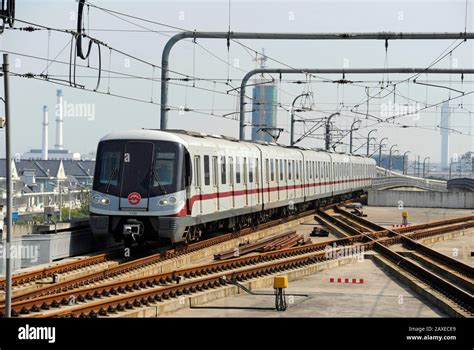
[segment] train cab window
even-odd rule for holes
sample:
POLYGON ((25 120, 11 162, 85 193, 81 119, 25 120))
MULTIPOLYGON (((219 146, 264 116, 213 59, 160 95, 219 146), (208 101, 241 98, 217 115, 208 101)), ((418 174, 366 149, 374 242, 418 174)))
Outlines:
POLYGON ((296 176, 296 180, 299 180, 300 176, 300 170, 299 163, 300 162, 296 161, 296 172, 295 170, 296 176))
POLYGON ((243 159, 243 183, 246 184, 248 183, 248 168, 247 159, 245 156, 243 159))
POLYGON ((210 185, 210 166, 209 157, 210 156, 206 155, 204 157, 204 182, 206 186, 210 185))
POLYGON ((280 181, 284 181, 284 163, 287 163, 284 160, 280 160, 280 181))
POLYGON ((284 181, 287 181, 288 179, 288 163, 286 161, 282 161, 284 164, 284 181))
POLYGON ((240 157, 236 157, 236 165, 235 163, 236 171, 236 183, 241 183, 241 166, 240 157))
POLYGON ((272 158, 270 161, 270 170, 271 180, 273 183, 274 179, 274 161, 272 158))
POLYGON ((201 164, 200 156, 194 156, 194 174, 195 186, 197 187, 201 187, 201 171, 200 162, 201 164))
POLYGON ((288 161, 288 180, 291 180, 292 178, 292 170, 291 161, 288 161))
POLYGON ((221 156, 221 184, 226 184, 227 180, 226 162, 226 158, 225 156, 221 156))
POLYGON ((296 177, 295 166, 295 162, 296 161, 292 160, 292 164, 291 168, 293 175, 293 176, 294 181, 296 177))

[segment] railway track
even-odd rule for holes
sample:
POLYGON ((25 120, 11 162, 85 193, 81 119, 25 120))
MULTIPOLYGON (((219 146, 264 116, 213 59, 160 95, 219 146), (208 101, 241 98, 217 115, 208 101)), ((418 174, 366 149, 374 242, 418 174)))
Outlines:
MULTIPOLYGON (((312 215, 315 210, 310 210, 293 215, 283 219, 277 219, 261 224, 256 227, 245 228, 237 232, 230 233, 211 238, 178 248, 166 250, 164 253, 158 253, 123 262, 115 266, 109 267, 104 267, 103 269, 70 279, 55 283, 45 284, 40 287, 33 290, 29 290, 24 293, 19 293, 12 298, 13 303, 19 301, 61 291, 77 288, 93 283, 98 283, 122 276, 138 270, 142 268, 151 267, 157 264, 228 241, 251 234, 259 230, 264 230, 295 220, 312 215)), ((85 258, 79 261, 75 261, 46 268, 39 271, 33 272, 37 278, 44 278, 47 276, 51 276, 56 273, 67 272, 81 268, 86 268, 99 263, 111 258, 109 254, 101 254, 89 258, 85 258)), ((36 279, 25 279, 23 275, 15 276, 26 282, 31 282, 36 279)), ((16 280, 18 286, 20 280, 16 280)))
POLYGON ((333 208, 335 212, 346 218, 343 220, 333 217, 334 221, 340 220, 341 226, 346 225, 347 221, 355 223, 366 229, 370 238, 374 240, 374 250, 416 279, 420 281, 434 292, 433 294, 437 300, 445 309, 452 311, 453 315, 471 317, 474 313, 474 301, 472 293, 472 286, 474 274, 474 270, 471 266, 436 251, 414 240, 416 234, 426 237, 428 235, 443 233, 453 230, 464 229, 474 226, 474 217, 465 217, 464 221, 460 219, 447 220, 438 222, 438 226, 434 223, 419 225, 394 230, 386 229, 377 224, 348 212, 337 206, 333 208), (415 253, 411 255, 402 253, 387 246, 399 244, 415 253), (376 240, 372 236, 381 232, 388 232, 386 239, 376 240), (407 234, 411 229, 415 229, 415 233, 407 234), (410 256, 417 256, 411 259, 410 256))
MULTIPOLYGON (((26 315, 31 316, 37 314, 43 317, 77 317, 88 317, 103 316, 135 307, 172 298, 215 287, 225 284, 227 279, 244 280, 290 269, 327 260, 327 255, 325 249, 328 245, 345 246, 353 246, 357 245, 365 250, 371 250, 378 242, 374 240, 368 235, 364 233, 329 241, 246 257, 212 263, 190 268, 181 269, 145 277, 134 278, 121 281, 115 281, 88 286, 72 285, 65 289, 65 285, 52 286, 49 291, 44 290, 45 294, 32 298, 14 302, 12 306, 13 314, 17 316, 26 315), (80 305, 70 305, 72 297, 75 303, 80 305)), ((385 240, 386 244, 398 244, 383 230, 379 230, 371 234, 379 240, 385 240)), ((405 233, 413 239, 422 238, 431 233, 424 230, 420 232, 405 233)), ((433 224, 429 230, 435 231, 439 229, 433 224)), ((451 226, 453 230, 460 226, 451 226)), ((5 309, 0 309, 1 314, 5 309)))
MULTIPOLYGON (((107 296, 128 293, 152 287, 158 289, 165 289, 171 284, 183 284, 182 280, 188 281, 195 280, 199 284, 203 276, 217 274, 221 277, 226 276, 240 281, 241 273, 262 265, 262 273, 269 267, 276 265, 280 266, 281 260, 300 263, 306 259, 318 262, 326 259, 326 248, 329 242, 322 242, 309 245, 302 246, 237 258, 196 266, 148 276, 100 284, 91 286, 73 291, 69 290, 65 291, 56 290, 60 293, 28 299, 13 303, 12 310, 14 315, 27 315, 31 313, 69 305, 71 295, 80 302, 96 299, 107 296)), ((338 246, 352 245, 357 244, 369 251, 373 243, 366 241, 365 237, 361 235, 356 237, 333 240, 338 246)), ((4 313, 4 308, 0 308, 0 313, 4 313)))

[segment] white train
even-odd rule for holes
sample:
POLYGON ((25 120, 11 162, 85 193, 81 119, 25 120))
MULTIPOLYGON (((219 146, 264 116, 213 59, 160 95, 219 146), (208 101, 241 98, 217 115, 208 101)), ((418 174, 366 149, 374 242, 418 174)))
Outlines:
POLYGON ((203 232, 222 228, 235 229, 263 222, 272 217, 326 204, 330 201, 342 199, 361 193, 371 185, 371 179, 376 176, 375 161, 369 158, 323 151, 238 140, 222 136, 213 136, 178 130, 162 131, 145 129, 110 133, 100 140, 98 147, 90 211, 90 226, 94 234, 112 234, 118 241, 123 239, 126 243, 156 238, 168 238, 172 243, 197 241, 203 232))

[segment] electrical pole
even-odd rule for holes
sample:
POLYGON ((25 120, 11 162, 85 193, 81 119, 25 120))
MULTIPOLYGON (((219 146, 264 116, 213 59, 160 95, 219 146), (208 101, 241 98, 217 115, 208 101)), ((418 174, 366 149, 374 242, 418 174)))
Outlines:
POLYGON ((420 173, 420 155, 418 155, 417 168, 417 177, 419 177, 420 173))
POLYGON ((331 136, 330 126, 330 122, 331 118, 335 116, 341 114, 338 112, 331 114, 326 121, 325 136, 325 149, 327 152, 330 148, 331 136))
POLYGON ((12 282, 11 244, 13 227, 12 226, 12 197, 13 193, 11 167, 11 139, 10 106, 9 75, 9 71, 8 54, 3 54, 3 63, 4 87, 5 117, 5 127, 6 169, 6 207, 7 205, 6 214, 6 228, 7 232, 6 239, 6 245, 4 251, 6 254, 6 278, 5 301, 5 316, 10 319, 11 315, 12 282))
POLYGON ((349 154, 352 154, 353 144, 353 131, 359 129, 354 129, 355 124, 357 123, 361 123, 361 120, 357 120, 353 122, 350 129, 350 141, 349 154))
POLYGON ((379 148, 378 166, 381 167, 382 167, 381 163, 382 149, 383 145, 383 141, 388 139, 387 137, 380 139, 379 148))
POLYGON ((295 104, 298 99, 305 96, 310 96, 310 93, 303 93, 294 98, 292 104, 290 116, 290 146, 293 146, 295 142, 294 141, 294 127, 295 119, 294 121, 295 104))
POLYGON ((371 156, 370 155, 370 148, 369 150, 370 144, 370 136, 372 132, 376 132, 377 130, 378 129, 374 129, 370 131, 369 132, 367 138, 367 157, 371 156))
POLYGON ((412 152, 408 151, 406 151, 403 155, 403 175, 408 174, 408 161, 407 154, 412 152))

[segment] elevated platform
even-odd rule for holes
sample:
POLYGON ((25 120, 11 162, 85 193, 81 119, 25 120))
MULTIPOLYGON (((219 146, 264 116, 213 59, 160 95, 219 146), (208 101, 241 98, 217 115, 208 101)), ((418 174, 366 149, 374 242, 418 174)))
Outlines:
POLYGON ((379 167, 377 167, 377 178, 372 180, 372 189, 377 190, 385 190, 397 188, 403 188, 410 187, 428 191, 446 192, 448 190, 446 181, 442 181, 422 178, 410 176, 402 174, 379 167))
POLYGON ((414 207, 456 209, 474 209, 474 192, 448 192, 426 191, 392 191, 368 190, 368 206, 399 207, 401 203, 405 207, 414 207))

